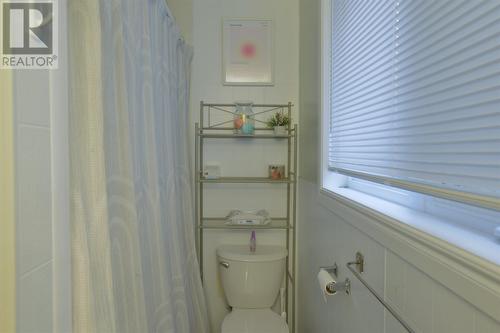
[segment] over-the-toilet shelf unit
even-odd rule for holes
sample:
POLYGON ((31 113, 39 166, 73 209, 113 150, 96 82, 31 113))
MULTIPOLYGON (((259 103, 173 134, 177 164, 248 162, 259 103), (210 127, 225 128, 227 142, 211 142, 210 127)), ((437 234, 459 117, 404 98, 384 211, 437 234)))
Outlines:
POLYGON ((296 238, 296 228, 297 166, 297 125, 292 126, 290 121, 284 134, 274 134, 273 129, 265 126, 265 118, 270 116, 277 112, 284 112, 292 120, 292 103, 282 104, 253 104, 254 117, 257 126, 253 135, 235 134, 233 127, 233 119, 236 113, 236 104, 221 104, 205 103, 201 101, 200 106, 200 122, 195 124, 195 197, 197 229, 197 248, 201 274, 203 278, 203 251, 204 231, 208 229, 233 230, 283 230, 286 234, 286 247, 288 251, 286 282, 286 300, 287 318, 291 333, 294 333, 295 295, 296 238), (286 153, 286 159, 285 178, 276 180, 266 177, 247 177, 243 175, 236 177, 220 177, 216 179, 208 179, 204 177, 204 147, 207 139, 229 139, 248 140, 256 144, 262 144, 261 139, 283 141, 283 146, 287 148, 286 153), (226 217, 207 217, 204 213, 204 190, 207 184, 211 183, 222 184, 273 184, 286 187, 286 211, 285 216, 271 217, 271 223, 264 225, 226 225, 226 217))

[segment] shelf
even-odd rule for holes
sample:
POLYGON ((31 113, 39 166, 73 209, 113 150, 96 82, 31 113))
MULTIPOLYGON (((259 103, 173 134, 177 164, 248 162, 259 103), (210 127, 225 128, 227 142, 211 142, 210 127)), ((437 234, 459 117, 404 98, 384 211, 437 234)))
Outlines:
MULTIPOLYGON (((280 112, 287 114, 291 120, 293 103, 281 104, 253 104, 255 125, 253 135, 237 133, 233 127, 236 103, 217 103, 207 104, 202 101, 200 105, 199 123, 195 124, 195 169, 196 243, 202 281, 204 270, 206 242, 211 242, 205 235, 216 232, 228 232, 229 237, 256 229, 260 234, 278 233, 279 241, 288 251, 285 291, 285 305, 290 314, 295 314, 296 250, 296 231, 297 169, 298 129, 297 125, 290 126, 280 135, 275 135, 274 129, 267 127, 266 119, 271 115, 280 112), (280 153, 287 170, 284 175, 288 178, 276 180, 269 178, 264 166, 268 162, 262 162, 262 173, 238 173, 237 169, 225 176, 214 179, 208 179, 204 177, 204 167, 207 163, 205 154, 213 151, 205 147, 223 143, 224 149, 241 148, 240 145, 271 146, 276 149, 280 146, 280 153), (228 225, 226 217, 206 217, 207 205, 213 201, 207 199, 222 189, 231 190, 232 188, 237 190, 249 188, 258 191, 273 191, 268 195, 278 198, 280 202, 286 200, 286 208, 281 206, 276 216, 266 225, 228 225), (207 185, 209 184, 227 184, 225 185, 207 185), (248 184, 261 184, 252 186, 248 184)), ((290 333, 295 333, 294 316, 290 318, 290 333)), ((224 209, 228 210, 239 203, 230 201, 224 209)), ((263 200, 260 204, 265 206, 274 204, 263 200)), ((225 154, 224 158, 235 158, 235 155, 225 154)))
POLYGON ((293 183, 293 180, 287 178, 285 179, 281 179, 277 180, 266 177, 221 177, 216 179, 212 179, 200 178, 197 182, 204 183, 270 183, 268 184, 275 183, 293 183))
MULTIPOLYGON (((278 108, 286 108, 294 106, 295 105, 291 103, 289 104, 253 104, 252 106, 256 108, 266 107, 267 108, 271 107, 278 108)), ((238 104, 230 103, 218 103, 220 104, 212 103, 204 103, 202 104, 206 107, 236 107, 237 105, 238 104)))
POLYGON ((294 282, 294 279, 291 272, 288 270, 287 271, 287 276, 289 281, 293 286, 294 282))
POLYGON ((221 133, 217 134, 207 134, 201 133, 198 135, 202 138, 218 138, 222 139, 229 138, 233 138, 254 139, 285 139, 293 137, 293 135, 285 134, 281 135, 267 134, 256 134, 252 135, 236 134, 225 134, 221 133))
POLYGON ((219 229, 228 230, 226 229, 235 230, 262 230, 277 229, 281 230, 292 229, 287 222, 288 220, 285 218, 271 218, 271 222, 266 225, 225 225, 226 219, 224 218, 203 218, 202 223, 198 228, 205 229, 219 229))

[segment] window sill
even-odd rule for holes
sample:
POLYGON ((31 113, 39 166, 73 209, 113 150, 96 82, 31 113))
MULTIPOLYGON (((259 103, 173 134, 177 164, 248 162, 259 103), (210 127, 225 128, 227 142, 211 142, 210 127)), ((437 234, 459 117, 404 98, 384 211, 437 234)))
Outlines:
POLYGON ((363 213, 392 224, 393 227, 404 227, 405 231, 412 233, 416 236, 420 236, 424 233, 435 238, 433 242, 446 242, 456 247, 458 251, 463 250, 495 265, 500 266, 500 242, 495 239, 493 235, 470 230, 446 220, 436 217, 424 212, 419 211, 382 199, 348 188, 336 188, 333 190, 322 189, 320 201, 324 203, 327 208, 332 206, 326 201, 338 200, 342 203, 363 213))

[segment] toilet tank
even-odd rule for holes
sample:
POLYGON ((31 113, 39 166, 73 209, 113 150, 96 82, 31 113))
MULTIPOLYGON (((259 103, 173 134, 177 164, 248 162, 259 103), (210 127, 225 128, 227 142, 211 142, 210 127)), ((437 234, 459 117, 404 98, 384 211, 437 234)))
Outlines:
POLYGON ((225 245, 217 248, 217 259, 219 268, 220 276, 228 304, 233 307, 238 308, 268 308, 273 305, 279 292, 285 271, 285 263, 287 255, 287 250, 281 246, 259 245, 254 253, 250 252, 248 245, 225 245))

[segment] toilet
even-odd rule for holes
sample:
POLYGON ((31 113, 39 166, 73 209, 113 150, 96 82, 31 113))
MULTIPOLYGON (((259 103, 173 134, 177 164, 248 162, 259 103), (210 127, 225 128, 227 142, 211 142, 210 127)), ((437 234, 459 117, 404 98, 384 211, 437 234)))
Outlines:
POLYGON ((221 333, 289 333, 285 318, 272 311, 271 307, 275 302, 279 292, 284 275, 287 250, 279 246, 259 245, 254 253, 250 252, 248 245, 224 245, 217 248, 217 259, 223 288, 228 304, 232 307, 232 311, 224 318, 221 329, 221 333))

